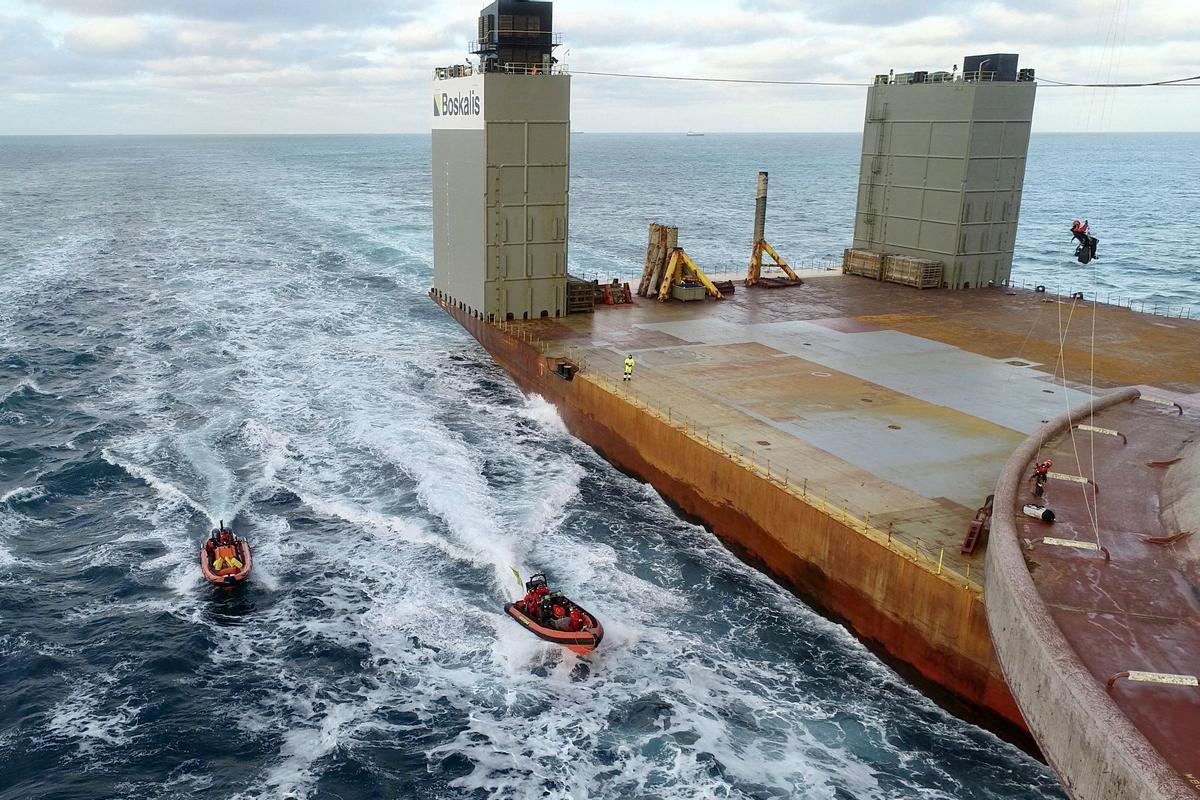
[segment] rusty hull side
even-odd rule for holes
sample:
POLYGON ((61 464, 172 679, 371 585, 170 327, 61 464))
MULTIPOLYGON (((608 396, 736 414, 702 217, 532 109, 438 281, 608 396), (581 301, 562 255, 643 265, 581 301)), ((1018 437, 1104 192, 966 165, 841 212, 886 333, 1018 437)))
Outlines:
POLYGON ((774 484, 582 376, 568 383, 553 372, 551 362, 531 346, 447 302, 438 304, 476 338, 526 393, 537 393, 556 406, 569 430, 619 467, 647 481, 679 509, 709 526, 732 550, 832 616, 845 622, 858 637, 904 672, 926 683, 992 729, 1023 741, 1028 730, 997 663, 980 594, 896 554, 774 484))

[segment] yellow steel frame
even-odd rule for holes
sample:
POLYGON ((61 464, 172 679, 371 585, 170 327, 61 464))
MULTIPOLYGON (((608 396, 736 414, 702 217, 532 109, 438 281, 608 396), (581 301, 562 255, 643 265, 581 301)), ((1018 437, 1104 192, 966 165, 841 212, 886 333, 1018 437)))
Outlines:
POLYGON ((745 284, 751 287, 760 281, 763 256, 764 251, 774 260, 775 264, 783 270, 790 279, 798 281, 799 277, 766 240, 759 240, 754 247, 745 284))
POLYGON ((677 282, 682 281, 686 273, 691 273, 705 288, 708 294, 718 300, 723 299, 723 295, 706 275, 686 253, 682 247, 675 247, 671 254, 658 297, 659 302, 666 302, 670 297, 671 287, 677 282))

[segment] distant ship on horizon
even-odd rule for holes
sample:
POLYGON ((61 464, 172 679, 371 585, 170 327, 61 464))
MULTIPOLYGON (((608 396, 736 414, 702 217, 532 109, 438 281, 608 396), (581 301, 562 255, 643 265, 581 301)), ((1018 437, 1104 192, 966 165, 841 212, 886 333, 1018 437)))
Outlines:
POLYGON ((705 136, 705 133, 701 132, 692 131, 688 131, 685 136, 692 137, 701 137, 705 136))

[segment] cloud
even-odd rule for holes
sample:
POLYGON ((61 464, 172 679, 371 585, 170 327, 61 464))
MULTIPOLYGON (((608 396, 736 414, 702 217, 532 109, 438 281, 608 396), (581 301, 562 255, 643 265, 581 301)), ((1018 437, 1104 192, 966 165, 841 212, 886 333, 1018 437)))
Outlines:
MULTIPOLYGON (((462 61, 483 0, 345 0, 0 0, 0 129, 0 133, 28 132, 353 131, 425 131, 431 69, 462 61)), ((1175 0, 1116 3, 1111 0, 999 0, 966 7, 948 0, 901 4, 881 0, 613 0, 557 0, 556 25, 567 43, 558 56, 577 71, 867 82, 878 72, 947 68, 972 52, 1016 52, 1042 76, 1061 80, 1171 77, 1200 73, 1200 15, 1180 15, 1175 0)), ((574 82, 576 126, 588 130, 856 130, 862 125, 862 90, 638 81, 577 75, 574 82)), ((1109 104, 1112 129, 1195 129, 1200 127, 1200 103, 1180 102, 1195 89, 1125 95, 1109 104)), ((1079 128, 1079 95, 1042 87, 1035 124, 1044 129, 1079 128)))
POLYGON ((402 19, 423 7, 412 0, 254 0, 34 0, 38 5, 47 10, 65 13, 80 17, 113 17, 138 15, 172 17, 181 20, 203 20, 249 22, 269 21, 286 27, 302 27, 313 24, 346 25, 402 19))
POLYGON ((70 27, 65 31, 64 38, 69 48, 82 55, 133 55, 150 40, 150 32, 146 25, 135 19, 127 17, 94 18, 70 27))

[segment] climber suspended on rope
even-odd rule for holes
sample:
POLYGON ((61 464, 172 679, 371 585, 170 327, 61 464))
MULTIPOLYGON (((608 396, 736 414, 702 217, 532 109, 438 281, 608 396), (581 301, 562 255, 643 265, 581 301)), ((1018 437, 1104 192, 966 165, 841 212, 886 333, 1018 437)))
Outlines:
POLYGON ((1085 264, 1098 257, 1097 253, 1098 239, 1089 233, 1089 224, 1086 220, 1082 222, 1077 219, 1072 222, 1071 232, 1078 244, 1074 255, 1080 263, 1085 264))

